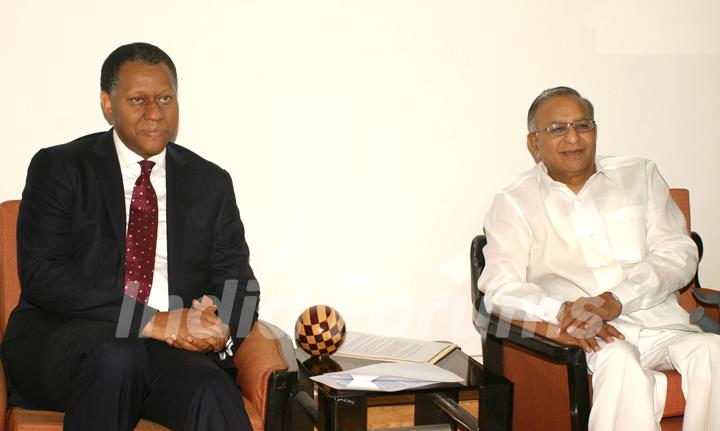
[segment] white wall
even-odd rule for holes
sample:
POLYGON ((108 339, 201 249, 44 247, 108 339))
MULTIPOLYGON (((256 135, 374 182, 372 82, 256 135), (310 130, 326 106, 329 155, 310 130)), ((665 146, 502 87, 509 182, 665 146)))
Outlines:
POLYGON ((40 1, 0 0, 0 146, 2 150, 0 200, 16 198, 21 194, 27 164, 36 150, 106 128, 99 107, 99 68, 106 55, 119 44, 145 40, 166 49, 178 65, 181 94, 181 131, 177 141, 225 167, 232 174, 251 249, 252 263, 263 288, 260 316, 290 331, 299 311, 314 303, 329 303, 342 312, 350 329, 410 337, 455 340, 468 352, 478 353, 480 341, 470 322, 468 243, 479 231, 491 198, 506 180, 532 164, 526 151, 524 121, 528 104, 542 89, 561 84, 574 86, 596 103, 600 153, 642 155, 656 160, 669 184, 692 189, 693 227, 704 235, 707 251, 700 277, 706 285, 720 286, 720 207, 718 201, 720 146, 716 137, 720 110, 720 3, 712 0, 574 1, 360 0, 229 1, 40 1))

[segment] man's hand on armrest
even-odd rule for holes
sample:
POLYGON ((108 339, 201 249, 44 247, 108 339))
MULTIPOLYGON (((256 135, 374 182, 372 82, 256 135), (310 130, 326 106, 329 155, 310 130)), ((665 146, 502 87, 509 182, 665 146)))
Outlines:
POLYGON ((591 334, 586 332, 584 336, 575 336, 563 330, 558 326, 547 322, 536 322, 512 321, 513 325, 523 328, 533 328, 534 333, 557 342, 561 344, 580 347, 584 351, 588 353, 592 351, 598 351, 602 348, 598 343, 597 337, 608 343, 612 343, 617 338, 624 339, 624 335, 618 331, 615 327, 605 322, 600 325, 596 333, 591 334))
POLYGON ((583 338, 587 338, 589 334, 598 334, 604 323, 616 319, 620 314, 622 310, 622 305, 615 296, 608 292, 602 294, 594 297, 582 297, 574 301, 568 301, 560 308, 557 317, 561 329, 576 337, 583 338))
MULTIPOLYGON (((612 293, 607 292, 595 297, 584 297, 574 301, 568 301, 563 304, 557 314, 558 325, 547 322, 530 322, 519 320, 511 320, 512 325, 525 329, 529 329, 536 334, 553 340, 561 344, 577 346, 587 353, 601 349, 598 339, 602 340, 607 343, 612 343, 616 338, 625 339, 624 335, 608 322, 618 317, 622 309, 622 305, 612 293)), ((510 319, 503 319, 495 314, 497 318, 508 321, 510 319)))
POLYGON ((612 343, 617 338, 624 339, 624 335, 618 331, 615 327, 605 322, 602 323, 595 334, 586 333, 583 335, 575 336, 563 330, 559 327, 546 322, 536 323, 536 333, 565 345, 569 345, 578 346, 588 353, 592 351, 598 352, 602 347, 598 343, 598 337, 607 343, 612 343))
POLYGON ((158 312, 142 330, 142 335, 156 340, 164 341, 169 345, 186 350, 198 352, 219 351, 224 349, 229 336, 229 328, 216 314, 217 309, 215 305, 202 304, 198 302, 198 305, 193 304, 193 308, 185 308, 164 312, 158 312))

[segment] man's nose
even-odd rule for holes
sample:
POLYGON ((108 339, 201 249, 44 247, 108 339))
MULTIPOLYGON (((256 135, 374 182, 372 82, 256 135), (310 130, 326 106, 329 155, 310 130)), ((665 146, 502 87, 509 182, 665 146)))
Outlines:
POLYGON ((570 142, 575 142, 577 141, 579 137, 577 132, 575 129, 574 125, 569 127, 568 132, 565 136, 565 140, 566 140, 570 142))
POLYGON ((159 120, 163 117, 162 109, 159 104, 155 101, 150 101, 146 106, 144 113, 144 117, 149 120, 159 120))

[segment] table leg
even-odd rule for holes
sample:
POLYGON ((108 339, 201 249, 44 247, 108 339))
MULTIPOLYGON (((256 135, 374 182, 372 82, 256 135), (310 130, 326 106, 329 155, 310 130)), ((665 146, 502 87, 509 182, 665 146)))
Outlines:
POLYGON ((367 396, 329 396, 325 390, 318 390, 318 427, 320 431, 367 431, 367 396))
POLYGON ((293 431, 313 431, 318 422, 318 409, 316 401, 314 399, 314 388, 313 383, 309 378, 307 371, 304 366, 298 366, 298 380, 294 389, 292 408, 292 417, 291 419, 293 431))
MULTIPOLYGON (((415 425, 445 424, 449 424, 452 431, 455 431, 457 428, 454 420, 434 403, 432 393, 415 394, 414 421, 415 425)), ((458 401, 458 391, 452 391, 450 392, 443 392, 443 394, 456 402, 458 401)))
POLYGON ((484 389, 480 394, 479 411, 479 431, 510 431, 512 425, 513 385, 499 385, 494 387, 484 389))

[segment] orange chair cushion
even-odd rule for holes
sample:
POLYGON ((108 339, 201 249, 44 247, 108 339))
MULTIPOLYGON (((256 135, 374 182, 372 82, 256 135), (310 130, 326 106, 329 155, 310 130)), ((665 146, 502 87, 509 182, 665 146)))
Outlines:
POLYGON ((258 431, 264 430, 265 415, 260 413, 257 409, 254 404, 251 404, 249 400, 243 395, 243 400, 245 408, 251 423, 253 430, 258 431))
POLYGON ((20 290, 20 285, 18 275, 16 241, 16 234, 17 218, 19 206, 18 200, 3 202, 0 206, 0 286, 3 286, 0 290, 0 339, 4 334, 7 322, 12 309, 16 306, 19 300, 20 290))
POLYGON ((682 417, 684 415, 685 405, 685 401, 681 386, 681 377, 679 373, 671 370, 672 371, 664 371, 664 373, 667 377, 667 395, 665 407, 663 414, 665 418, 678 416, 682 417))
MULTIPOLYGON (((268 382, 273 372, 287 370, 287 365, 276 338, 271 329, 259 320, 248 336, 241 344, 234 358, 235 365, 240 370, 262 370, 262 372, 238 372, 237 381, 243 391, 243 395, 247 397, 245 405, 252 422, 253 417, 250 411, 250 406, 264 406, 268 396, 268 382)), ((254 429, 263 430, 267 411, 256 411, 259 426, 255 428, 255 423, 253 422, 254 429)))

